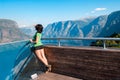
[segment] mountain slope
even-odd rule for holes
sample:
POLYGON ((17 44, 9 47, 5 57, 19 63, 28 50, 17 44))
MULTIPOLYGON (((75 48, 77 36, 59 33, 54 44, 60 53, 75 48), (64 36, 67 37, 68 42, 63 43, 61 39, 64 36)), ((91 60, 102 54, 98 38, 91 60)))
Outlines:
MULTIPOLYGON (((120 33, 120 11, 115 11, 117 12, 114 12, 108 15, 100 16, 96 18, 87 20, 86 18, 86 20, 70 21, 64 21, 63 23, 63 21, 51 24, 48 25, 44 31, 43 37, 79 37, 77 38, 82 37, 102 37, 109 36, 114 33, 120 33)), ((83 45, 89 45, 91 41, 90 40, 88 41, 83 41, 83 45)))
POLYGON ((105 16, 100 16, 95 19, 89 24, 86 26, 82 28, 83 34, 84 32, 84 37, 94 37, 98 36, 98 35, 102 30, 103 29, 105 24, 106 24, 107 19, 107 15, 103 15, 105 16))
POLYGON ((20 31, 16 22, 12 20, 4 19, 0 19, 0 42, 7 42, 19 40, 28 39, 28 36, 23 33, 20 31))
POLYGON ((104 28, 103 27, 102 32, 97 36, 102 36, 100 37, 105 36, 109 36, 113 34, 114 33, 120 33, 120 11, 115 11, 117 12, 114 12, 109 15, 108 14, 108 18, 104 28))
POLYGON ((34 27, 32 26, 28 26, 30 27, 21 27, 19 28, 23 33, 32 37, 35 33, 36 32, 34 27))
MULTIPOLYGON (((51 24, 50 24, 44 29, 43 33, 43 37, 47 37, 49 38, 53 37, 51 38, 65 37, 84 37, 83 33, 81 29, 83 27, 89 24, 94 18, 91 18, 87 19, 73 21, 69 20, 70 21, 62 21, 51 24)), ((66 39, 66 41, 64 40, 61 42, 65 45, 69 45, 67 44, 72 45, 77 45, 81 44, 82 46, 83 42, 81 41, 71 40, 67 41, 66 39)), ((53 42, 55 42, 54 40, 53 42)))
POLYGON ((43 37, 83 37, 83 33, 81 29, 82 27, 90 23, 94 18, 92 18, 90 19, 78 20, 74 21, 68 20, 70 21, 62 21, 51 24, 50 24, 45 28, 43 33, 43 37))

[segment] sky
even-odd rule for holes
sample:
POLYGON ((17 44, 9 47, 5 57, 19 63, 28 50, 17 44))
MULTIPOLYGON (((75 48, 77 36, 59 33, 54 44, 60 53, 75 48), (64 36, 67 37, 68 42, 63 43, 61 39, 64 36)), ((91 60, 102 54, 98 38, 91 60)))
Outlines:
POLYGON ((95 17, 102 15, 107 15, 111 13, 112 12, 120 10, 120 0, 0 0, 0 19, 10 19, 16 21, 18 23, 19 27, 30 26, 34 25, 39 23, 45 25, 43 26, 47 26, 49 24, 60 21, 74 20, 78 20, 83 18, 97 16, 95 17))

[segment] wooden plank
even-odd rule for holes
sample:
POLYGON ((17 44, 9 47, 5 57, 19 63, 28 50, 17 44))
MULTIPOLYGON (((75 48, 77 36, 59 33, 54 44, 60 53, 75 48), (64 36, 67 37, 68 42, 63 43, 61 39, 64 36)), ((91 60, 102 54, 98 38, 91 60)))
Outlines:
POLYGON ((54 73, 49 72, 45 74, 40 74, 38 78, 36 79, 39 80, 83 80, 81 79, 75 78, 67 76, 54 73))
POLYGON ((40 72, 33 72, 35 73, 32 72, 24 74, 24 76, 22 76, 17 80, 33 80, 30 76, 34 74, 37 74, 38 78, 37 76, 34 80, 83 80, 81 79, 80 79, 68 76, 58 74, 50 72, 46 73, 40 72))

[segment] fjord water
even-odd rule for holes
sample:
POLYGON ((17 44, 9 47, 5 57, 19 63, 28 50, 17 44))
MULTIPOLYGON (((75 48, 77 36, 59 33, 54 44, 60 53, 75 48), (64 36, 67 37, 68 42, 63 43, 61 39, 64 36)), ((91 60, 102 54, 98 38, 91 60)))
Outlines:
POLYGON ((31 54, 30 45, 28 41, 20 41, 22 42, 17 42, 4 44, 0 44, 0 80, 14 80, 14 79, 23 65, 24 63, 27 59, 30 54, 31 54))

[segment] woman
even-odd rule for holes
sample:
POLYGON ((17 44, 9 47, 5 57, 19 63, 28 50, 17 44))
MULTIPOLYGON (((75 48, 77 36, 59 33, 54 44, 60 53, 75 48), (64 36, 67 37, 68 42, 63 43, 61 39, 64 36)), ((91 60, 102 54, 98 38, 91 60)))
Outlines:
POLYGON ((41 34, 43 30, 43 26, 40 24, 38 24, 35 26, 36 32, 33 38, 34 39, 30 39, 30 42, 34 43, 34 51, 39 60, 41 60, 45 65, 47 69, 46 73, 47 71, 51 71, 51 65, 48 65, 48 62, 46 58, 44 53, 44 49, 42 48, 44 48, 42 43, 41 40, 41 35, 43 34, 41 34))

